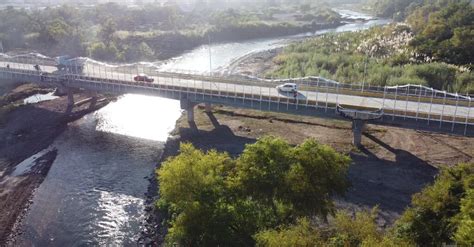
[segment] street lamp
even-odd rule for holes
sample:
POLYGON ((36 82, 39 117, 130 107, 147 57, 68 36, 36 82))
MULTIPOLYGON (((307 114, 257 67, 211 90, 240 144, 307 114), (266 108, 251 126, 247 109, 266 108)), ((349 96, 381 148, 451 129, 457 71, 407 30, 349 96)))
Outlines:
POLYGON ((212 61, 211 46, 211 40, 209 32, 208 34, 208 43, 209 59, 209 74, 211 77, 212 73, 212 61))
POLYGON ((362 94, 364 91, 365 84, 366 78, 367 67, 368 59, 368 54, 366 51, 366 55, 364 65, 364 74, 363 79, 362 90, 362 94))

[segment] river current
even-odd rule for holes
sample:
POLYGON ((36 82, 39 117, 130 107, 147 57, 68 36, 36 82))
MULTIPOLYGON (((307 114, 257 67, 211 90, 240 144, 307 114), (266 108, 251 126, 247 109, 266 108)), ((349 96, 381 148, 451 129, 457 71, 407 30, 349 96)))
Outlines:
MULTIPOLYGON (((90 114, 69 125, 66 131, 57 138, 50 148, 57 148, 58 155, 47 176, 34 195, 33 202, 22 224, 22 233, 16 244, 23 246, 48 246, 121 245, 129 246, 135 245, 143 228, 146 194, 149 183, 148 178, 152 176, 165 142, 181 113, 178 101, 137 95, 125 95, 98 111, 90 114)), ((160 69, 173 70, 178 69, 204 72, 223 69, 234 60, 247 54, 283 46, 294 40, 329 32, 355 31, 365 29, 371 26, 386 24, 388 20, 372 20, 364 22, 349 24, 336 28, 288 37, 211 45, 212 66, 209 66, 209 46, 202 46, 160 65, 160 69)), ((357 13, 345 11, 356 18, 357 13)))

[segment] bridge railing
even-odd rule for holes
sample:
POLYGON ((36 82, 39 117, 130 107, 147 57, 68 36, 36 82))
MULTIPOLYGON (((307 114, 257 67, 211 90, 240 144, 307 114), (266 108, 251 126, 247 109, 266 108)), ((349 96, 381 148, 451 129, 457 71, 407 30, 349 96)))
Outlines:
MULTIPOLYGON (((274 93, 277 92, 271 87, 267 87, 255 85, 220 83, 215 83, 207 81, 201 81, 178 78, 167 78, 154 84, 138 83, 131 80, 123 82, 116 78, 106 79, 106 84, 113 83, 144 87, 145 88, 157 88, 179 94, 185 94, 196 98, 205 97, 225 98, 236 101, 238 100, 255 102, 256 105, 260 102, 271 102, 283 107, 309 107, 320 108, 327 112, 335 110, 337 105, 345 105, 340 99, 341 95, 337 94, 331 95, 327 93, 315 91, 305 95, 301 94, 295 99, 289 94, 274 93)), ((458 105, 453 108, 453 106, 437 105, 437 110, 430 104, 424 103, 420 101, 416 102, 411 102, 416 109, 412 108, 408 109, 408 101, 402 97, 394 100, 385 98, 374 107, 347 105, 349 107, 371 111, 382 109, 385 117, 400 118, 404 119, 425 120, 429 124, 435 122, 439 122, 441 128, 443 124, 450 124, 454 130, 455 123, 465 125, 465 132, 468 126, 474 125, 474 116, 471 116, 471 106, 465 107, 458 105), (421 109, 429 107, 429 111, 426 109, 421 109), (446 110, 450 107, 450 111, 446 110)), ((103 78, 84 78, 82 79, 95 80, 100 84, 103 84, 103 78)))
MULTIPOLYGON (((437 90, 423 86, 417 85, 407 85, 396 90, 390 90, 390 88, 362 83, 353 83, 351 84, 341 83, 321 77, 317 77, 311 76, 302 78, 288 79, 262 79, 247 75, 231 75, 220 73, 201 72, 188 70, 180 70, 176 69, 167 71, 158 70, 158 66, 144 65, 146 64, 111 65, 95 62, 87 62, 84 67, 86 68, 84 72, 107 77, 127 78, 126 75, 144 73, 156 77, 164 76, 178 78, 198 79, 210 81, 236 83, 250 85, 274 86, 286 82, 295 82, 303 89, 316 91, 317 90, 367 97, 376 97, 380 98, 384 97, 395 98, 402 95, 411 97, 415 102, 419 96, 422 102, 430 102, 432 97, 435 102, 441 102, 445 100, 447 105, 455 105, 456 101, 460 101, 462 105, 466 105, 469 100, 464 97, 454 97, 449 92, 437 90)), ((0 64, 12 63, 11 67, 17 64, 22 68, 27 69, 35 64, 51 67, 55 66, 54 59, 27 54, 12 57, 8 56, 0 56, 0 64)))
MULTIPOLYGON (((155 83, 151 84, 136 83, 133 79, 134 72, 122 73, 117 72, 116 68, 111 68, 86 64, 83 72, 75 71, 68 74, 61 74, 47 73, 40 77, 46 81, 77 80, 83 82, 91 82, 112 90, 125 86, 130 87, 139 87, 166 90, 175 93, 193 94, 202 97, 206 96, 219 98, 223 97, 234 100, 266 101, 283 105, 295 107, 311 107, 320 108, 326 111, 336 110, 336 105, 342 105, 356 109, 373 110, 382 109, 386 117, 421 120, 429 122, 439 122, 440 126, 447 123, 452 125, 454 130, 454 124, 464 124, 465 127, 474 125, 474 111, 472 111, 472 99, 468 96, 453 94, 424 87, 411 85, 392 87, 385 87, 378 97, 372 98, 364 97, 354 98, 354 94, 347 94, 341 84, 326 80, 316 79, 316 86, 300 84, 301 92, 295 100, 292 94, 285 94, 279 93, 273 88, 277 83, 273 81, 261 81, 249 78, 244 80, 185 72, 155 72, 161 74, 155 78, 155 83), (361 101, 369 100, 374 102, 369 105, 360 103, 348 104, 346 100, 348 96, 361 101)), ((10 69, 5 68, 5 62, 0 61, 0 71, 6 76, 18 78, 22 76, 40 76, 41 72, 35 71, 30 63, 10 63, 10 69)), ((46 64, 45 70, 50 69, 46 64)))

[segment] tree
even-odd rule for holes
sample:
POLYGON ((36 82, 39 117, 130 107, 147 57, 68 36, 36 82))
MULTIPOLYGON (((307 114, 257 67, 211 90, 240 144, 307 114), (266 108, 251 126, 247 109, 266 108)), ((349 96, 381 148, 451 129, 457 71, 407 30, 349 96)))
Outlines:
POLYGON ((120 60, 122 56, 117 48, 114 43, 110 43, 107 45, 101 42, 98 42, 93 44, 88 48, 88 52, 89 56, 95 59, 109 61, 120 60))
POLYGON ((325 243, 320 235, 319 231, 312 226, 307 218, 300 218, 295 225, 290 226, 285 228, 275 229, 271 229, 260 232, 255 235, 256 242, 256 246, 267 247, 299 247, 320 246, 324 246, 325 243))
POLYGON ((166 238, 170 244, 177 243, 186 246, 236 246, 247 245, 245 238, 239 238, 239 234, 235 232, 234 223, 237 219, 235 207, 230 204, 226 188, 227 175, 235 163, 227 154, 214 151, 205 153, 195 148, 190 144, 181 144, 179 155, 164 162, 157 173, 160 184, 160 199, 158 203, 172 214, 169 231, 166 238))
MULTIPOLYGON (((454 238, 457 243, 463 246, 474 246, 474 190, 474 186, 470 185, 465 197, 461 201, 461 210, 458 216, 459 220, 459 225, 455 233, 454 238)), ((473 184, 474 180, 472 180, 467 182, 473 184)))
POLYGON ((409 247, 414 245, 409 242, 398 240, 378 229, 376 222, 377 207, 370 212, 364 210, 357 212, 354 217, 348 212, 343 210, 338 212, 333 222, 324 227, 319 226, 313 223, 306 217, 298 219, 296 223, 288 226, 280 227, 276 229, 268 229, 260 232, 255 235, 257 246, 268 247, 286 247, 299 246, 303 247, 316 246, 331 246, 340 247, 344 246, 381 247, 393 247, 404 246, 409 247))
POLYGON ((460 241, 460 243, 472 241, 471 234, 468 238, 465 234, 472 233, 472 211, 462 211, 461 204, 463 204, 465 210, 470 210, 472 202, 469 197, 474 187, 474 164, 461 164, 455 167, 442 170, 433 185, 427 187, 421 192, 413 196, 412 202, 412 206, 406 210, 400 219, 396 222, 395 229, 398 238, 414 242, 419 245, 439 246, 443 243, 449 244, 456 240, 460 241))
POLYGON ((448 1, 444 4, 438 3, 421 7, 415 10, 407 19, 413 28, 416 34, 415 38, 411 45, 420 53, 436 60, 461 65, 467 65, 472 63, 472 59, 474 47, 472 40, 474 36, 474 7, 467 1, 448 1))
POLYGON ((195 148, 190 144, 181 144, 179 156, 168 159, 157 172, 158 180, 160 184, 160 198, 157 205, 169 215, 169 232, 166 240, 171 244, 209 246, 246 246, 255 244, 253 236, 257 232, 284 224, 295 223, 297 218, 319 216, 324 217, 333 211, 333 206, 330 200, 330 195, 343 193, 347 185, 346 174, 350 159, 337 153, 329 147, 319 144, 313 140, 309 140, 294 148, 280 138, 266 137, 258 140, 255 144, 247 145, 242 155, 236 159, 231 159, 227 154, 214 151, 205 153, 195 148))
POLYGON ((154 53, 154 51, 150 48, 146 42, 142 42, 137 45, 136 44, 132 44, 128 46, 125 52, 125 59, 128 61, 135 61, 143 59, 149 59, 153 57, 154 53))
POLYGON ((346 175, 350 160, 347 156, 339 154, 329 147, 310 139, 294 148, 280 138, 266 137, 261 139, 256 144, 248 145, 238 160, 234 180, 234 185, 242 194, 271 207, 274 211, 276 219, 280 217, 277 209, 283 207, 291 208, 293 216, 308 215, 316 215, 325 219, 328 214, 333 212, 334 207, 331 200, 331 195, 342 195, 348 186, 346 175))
POLYGON ((117 30, 117 26, 114 20, 110 18, 108 18, 102 26, 99 32, 99 36, 104 43, 108 46, 114 39, 114 35, 117 30))

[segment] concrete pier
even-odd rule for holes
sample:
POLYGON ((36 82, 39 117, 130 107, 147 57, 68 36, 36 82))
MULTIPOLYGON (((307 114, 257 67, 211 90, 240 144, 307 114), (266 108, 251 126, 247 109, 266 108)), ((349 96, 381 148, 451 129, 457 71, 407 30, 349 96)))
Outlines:
POLYGON ((212 112, 212 107, 211 103, 205 103, 205 112, 210 113, 212 112))
POLYGON ((70 88, 66 88, 63 90, 66 90, 68 98, 68 107, 70 107, 74 106, 74 97, 73 90, 70 88))
POLYGON ((187 119, 189 123, 194 123, 194 105, 195 107, 196 103, 190 101, 186 98, 182 98, 181 100, 180 98, 180 105, 181 109, 186 110, 187 114, 187 119))
POLYGON ((352 119, 352 124, 353 140, 353 144, 358 147, 359 147, 363 144, 361 142, 362 140, 362 133, 365 131, 366 127, 366 121, 358 119, 354 119, 353 121, 352 119))

